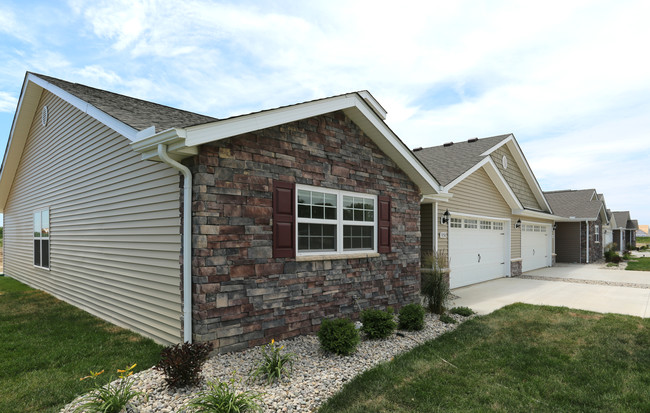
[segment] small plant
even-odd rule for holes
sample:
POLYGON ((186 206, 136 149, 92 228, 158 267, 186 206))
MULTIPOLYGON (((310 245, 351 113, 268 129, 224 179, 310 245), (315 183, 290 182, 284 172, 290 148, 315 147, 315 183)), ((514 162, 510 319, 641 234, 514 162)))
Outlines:
POLYGON ((392 308, 390 308, 386 311, 369 309, 364 310, 361 314, 361 318, 362 326, 361 331, 365 333, 368 338, 373 339, 380 339, 389 337, 394 331, 397 325, 394 320, 392 308))
POLYGON ((251 373, 251 379, 255 380, 259 378, 266 378, 268 384, 281 380, 283 375, 289 377, 288 367, 293 368, 293 360, 295 357, 295 353, 288 353, 282 354, 281 351, 284 346, 277 347, 273 338, 270 344, 262 346, 262 359, 257 366, 251 373))
POLYGON ((237 392, 235 389, 235 379, 231 378, 228 382, 208 382, 208 389, 202 392, 187 404, 186 411, 194 413, 235 413, 262 412, 261 403, 262 399, 260 394, 250 391, 237 392))
POLYGON ((412 303, 405 306, 399 311, 398 320, 398 325, 399 329, 403 330, 412 331, 418 331, 424 329, 424 318, 425 312, 424 308, 420 305, 416 303, 412 303))
POLYGON ((443 313, 450 294, 448 280, 445 274, 449 266, 448 256, 443 252, 439 251, 423 256, 422 270, 421 291, 425 298, 429 311, 436 314, 441 314, 443 313))
POLYGON ((104 386, 97 386, 96 381, 97 377, 102 374, 104 370, 97 372, 90 371, 90 375, 82 378, 80 380, 92 379, 95 384, 95 389, 82 398, 82 403, 76 408, 75 412, 108 413, 119 413, 128 405, 130 401, 142 395, 141 392, 132 391, 133 383, 130 377, 137 364, 133 364, 132 366, 116 370, 119 374, 119 380, 104 386))
POLYGON ((190 343, 186 343, 165 347, 161 352, 161 358, 155 368, 162 371, 165 376, 165 380, 168 386, 176 388, 199 384, 199 374, 213 347, 211 343, 190 343))
POLYGON ((444 314, 440 314, 440 318, 439 316, 440 321, 446 324, 454 324, 457 322, 452 317, 448 315, 443 313, 444 314))
POLYGON ((461 316, 468 317, 476 313, 473 310, 468 307, 460 306, 462 307, 456 307, 452 308, 449 312, 452 314, 456 314, 461 316))
POLYGON ((354 353, 360 340, 359 333, 352 321, 347 319, 336 319, 332 320, 323 320, 318 336, 322 348, 330 352, 342 355, 348 355, 354 353))

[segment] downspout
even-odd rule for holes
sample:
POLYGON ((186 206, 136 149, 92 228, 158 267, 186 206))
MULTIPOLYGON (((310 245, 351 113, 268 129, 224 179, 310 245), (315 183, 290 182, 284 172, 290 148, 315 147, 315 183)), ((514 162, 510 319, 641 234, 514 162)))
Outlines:
POLYGON ((191 292, 192 288, 191 267, 192 213, 192 175, 190 169, 169 157, 165 144, 158 144, 157 151, 159 158, 165 163, 182 173, 184 178, 183 207, 183 237, 182 241, 183 245, 183 314, 184 342, 192 343, 192 299, 191 292))
POLYGON ((586 263, 589 263, 589 252, 590 248, 589 235, 589 222, 587 221, 585 221, 586 227, 586 246, 585 244, 586 250, 586 263))

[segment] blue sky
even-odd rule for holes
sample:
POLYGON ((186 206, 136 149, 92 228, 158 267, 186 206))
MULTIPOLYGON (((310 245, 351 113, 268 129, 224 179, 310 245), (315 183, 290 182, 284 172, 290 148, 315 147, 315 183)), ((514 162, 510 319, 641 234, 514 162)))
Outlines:
POLYGON ((234 115, 357 90, 369 90, 388 112, 387 123, 410 148, 433 146, 449 142, 514 132, 543 190, 594 188, 605 194, 609 209, 628 210, 641 223, 650 224, 649 158, 650 154, 650 58, 648 52, 650 1, 548 1, 544 2, 492 1, 360 2, 349 0, 251 2, 100 0, 41 1, 3 0, 0 7, 0 149, 4 151, 26 70, 36 72, 217 117, 234 115))

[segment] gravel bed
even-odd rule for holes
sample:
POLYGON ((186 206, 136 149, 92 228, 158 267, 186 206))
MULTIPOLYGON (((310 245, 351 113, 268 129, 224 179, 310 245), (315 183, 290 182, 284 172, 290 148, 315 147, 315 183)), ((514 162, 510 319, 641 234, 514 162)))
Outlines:
MULTIPOLYGON (((258 382, 253 383, 247 382, 249 373, 261 358, 260 348, 255 348, 233 353, 219 354, 212 357, 205 363, 202 373, 203 385, 198 387, 182 389, 171 389, 166 387, 162 374, 152 368, 132 375, 134 383, 133 389, 144 393, 147 398, 141 398, 133 403, 129 411, 147 413, 159 412, 164 413, 181 412, 185 404, 206 388, 205 382, 218 380, 225 381, 234 378, 238 390, 250 390, 263 393, 264 412, 314 412, 331 396, 342 388, 344 384, 360 373, 382 362, 388 361, 398 354, 405 352, 422 343, 454 329, 463 321, 471 317, 450 315, 460 323, 454 324, 447 324, 440 322, 437 315, 426 314, 424 330, 417 332, 399 331, 387 339, 379 340, 361 340, 356 353, 350 356, 339 356, 322 352, 316 335, 302 336, 276 343, 285 347, 283 351, 295 354, 292 373, 289 379, 272 385, 258 382)), ((79 398, 62 409, 60 413, 72 413, 79 402, 79 398)))

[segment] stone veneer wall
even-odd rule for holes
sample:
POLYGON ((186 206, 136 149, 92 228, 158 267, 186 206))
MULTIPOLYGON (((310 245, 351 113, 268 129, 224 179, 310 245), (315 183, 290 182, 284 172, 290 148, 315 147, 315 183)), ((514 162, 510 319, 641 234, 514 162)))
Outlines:
MULTIPOLYGON (((581 222, 580 226, 581 234, 581 245, 585 246, 587 224, 589 227, 589 263, 593 262, 603 258, 603 246, 602 221, 600 216, 597 221, 587 221, 589 223, 581 222), (595 242, 595 226, 599 225, 600 237, 600 242, 595 242)), ((586 250, 583 246, 581 249, 581 263, 586 263, 586 250)))
POLYGON ((522 259, 517 259, 519 260, 511 261, 510 267, 511 265, 511 271, 509 276, 514 277, 522 275, 522 259))
POLYGON ((199 341, 212 341, 220 352, 234 351, 268 342, 317 331, 323 318, 345 317, 358 318, 359 309, 397 307, 419 300, 420 266, 419 189, 342 111, 329 114, 258 131, 202 146, 199 154, 186 162, 193 172, 193 312, 194 338, 199 341), (392 252, 371 258, 297 261, 293 258, 274 259, 272 252, 272 192, 274 180, 346 190, 391 197, 392 252))

